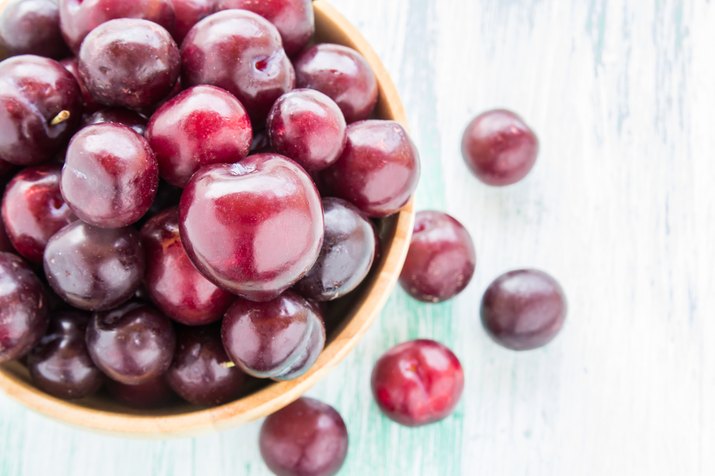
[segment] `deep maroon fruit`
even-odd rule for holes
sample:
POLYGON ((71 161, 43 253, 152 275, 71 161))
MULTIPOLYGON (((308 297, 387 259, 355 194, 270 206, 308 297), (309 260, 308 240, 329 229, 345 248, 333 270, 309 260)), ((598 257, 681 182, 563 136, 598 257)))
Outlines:
POLYGON ((167 373, 167 380, 175 392, 185 400, 195 405, 208 406, 219 405, 237 399, 246 381, 246 376, 228 357, 223 347, 218 326, 210 326, 199 328, 182 328, 178 334, 176 353, 173 363, 167 373))
POLYGON ((96 365, 113 380, 130 385, 136 385, 148 382, 164 374, 172 363, 176 341, 176 335, 171 321, 161 313, 150 306, 139 303, 132 302, 114 310, 102 313, 95 313, 89 323, 86 336, 89 352, 96 365))
POLYGON ((86 330, 89 316, 83 313, 72 311, 59 313, 51 319, 48 331, 35 348, 30 352, 27 363, 30 374, 35 385, 42 390, 54 396, 65 399, 79 399, 93 394, 101 387, 104 380, 104 375, 95 365, 89 355, 85 341, 86 330))
POLYGON ((2 363, 22 357, 36 344, 45 332, 48 324, 48 311, 47 298, 41 282, 25 262, 14 254, 0 252, 0 363, 2 363))
POLYGON ((278 30, 282 38, 283 46, 287 54, 291 56, 301 51, 311 38, 315 30, 313 7, 310 0, 218 0, 218 10, 233 9, 242 9, 249 10, 269 20, 278 30))
POLYGON ((90 92, 87 89, 79 74, 79 65, 76 57, 72 57, 61 60, 60 63, 70 72, 77 82, 81 93, 81 100, 85 114, 96 110, 100 108, 100 105, 96 103, 90 92))
POLYGON ((539 270, 525 269, 506 273, 496 279, 488 288, 483 297, 481 308, 481 319, 486 330, 496 342, 512 350, 530 350, 546 345, 558 334, 563 325, 567 310, 566 298, 560 285, 553 277, 539 270))
POLYGON ((304 296, 315 301, 330 301, 341 297, 357 288, 368 275, 377 252, 378 242, 374 227, 371 222, 349 203, 337 198, 323 198, 323 203, 325 226, 325 235, 320 255, 316 263, 306 276, 296 285, 296 289, 304 296))
POLYGON ((106 228, 119 228, 136 222, 149 210, 157 191, 159 178, 157 161, 146 140, 131 129, 117 123, 105 123, 86 127, 76 134, 71 141, 67 152, 61 180, 61 190, 66 201, 79 218, 89 224, 106 228))
POLYGON ((392 121, 370 120, 351 124, 347 130, 347 143, 341 156, 336 163, 324 171, 321 175, 327 188, 334 195, 347 200, 371 217, 385 217, 395 213, 408 202, 417 185, 420 173, 420 164, 418 152, 408 135, 401 125, 392 121))
POLYGON ((106 22, 95 29, 86 38, 79 53, 79 71, 82 79, 95 100, 103 105, 123 107, 136 110, 148 108, 162 100, 167 96, 178 79, 180 71, 180 56, 178 47, 167 31, 160 26, 147 20, 133 19, 119 19, 106 22))
POLYGON ((60 23, 63 35, 68 45, 77 53, 80 49, 80 45, 87 34, 103 23, 113 19, 124 18, 136 18, 145 19, 159 24, 168 30, 172 32, 175 24, 174 10, 170 0, 59 0, 60 14, 60 23))
POLYGON ((173 30, 174 36, 178 43, 181 44, 181 42, 193 26, 201 20, 214 12, 216 5, 216 0, 170 0, 173 4, 176 18, 176 23, 173 30))
POLYGON ((403 343, 392 348, 377 361, 372 373, 371 383, 373 394, 380 408, 386 416, 399 423, 408 426, 418 426, 441 420, 450 414, 458 403, 462 393, 464 382, 463 370, 459 360, 450 349, 439 343, 431 340, 420 339, 403 343))
POLYGON ((197 170, 203 166, 218 163, 235 163, 245 158, 248 154, 252 139, 252 129, 250 119, 243 105, 232 95, 226 91, 213 86, 195 86, 184 91, 166 103, 152 116, 148 127, 147 138, 158 159, 161 177, 172 185, 183 187, 197 170))
POLYGON ((41 263, 45 247, 49 239, 58 231, 66 225, 77 219, 65 202, 60 192, 60 178, 61 170, 59 164, 26 168, 18 173, 7 186, 2 203, 2 218, 9 238, 18 254, 34 263, 41 263))
POLYGON ((509 185, 517 182, 524 178, 532 168, 538 155, 538 139, 522 118, 510 111, 504 110, 493 110, 480 115, 470 122, 464 133, 462 144, 462 154, 467 164, 475 175, 486 184, 497 186, 509 185))
POLYGON ((262 125, 272 105, 278 97, 294 88, 295 74, 291 63, 282 47, 280 36, 275 27, 262 17, 245 10, 226 10, 212 15, 197 23, 184 40, 181 50, 183 69, 183 78, 189 86, 201 84, 211 84, 225 89, 236 96, 246 108, 251 116, 254 125, 262 125))
POLYGON ((182 245, 179 233, 178 209, 172 208, 152 217, 143 227, 141 233, 147 261, 145 279, 146 287, 153 302, 168 316, 184 324, 193 326, 207 324, 219 320, 235 298, 231 294, 217 287, 209 281, 193 266, 182 245))
POLYGON ((141 409, 150 409, 163 407, 171 402, 176 396, 166 381, 165 375, 137 385, 129 385, 107 379, 106 387, 111 396, 130 407, 141 409))
POLYGON ((259 440, 261 454, 266 464, 274 474, 281 476, 329 476, 337 474, 346 458, 348 447, 348 432, 342 417, 333 407, 311 398, 303 397, 266 418, 261 429, 259 440))
POLYGON ((222 338, 224 346, 231 359, 248 374, 260 378, 272 378, 276 380, 288 380, 304 374, 317 359, 324 346, 326 337, 323 320, 318 307, 310 303, 302 297, 290 291, 269 302, 257 303, 239 299, 228 310, 222 324, 222 338))
POLYGON ((31 55, 23 55, 10 58, 0 63, 0 160, 23 166, 34 165, 51 160, 54 154, 64 147, 81 119, 82 109, 79 86, 71 73, 55 60, 31 55))
POLYGON ((469 283, 474 273, 476 262, 476 255, 470 234, 461 223, 446 213, 435 211, 421 211, 417 213, 411 242, 406 260, 400 278, 400 284, 412 297, 425 302, 440 302, 452 298, 463 290, 469 283))
POLYGON ((337 161, 345 145, 346 139, 346 124, 342 113, 333 100, 318 91, 307 89, 290 91, 276 101, 267 120, 267 129, 271 145, 275 151, 293 159, 310 172, 322 170, 337 161))
POLYGON ((140 114, 130 110, 119 108, 104 108, 93 113, 83 118, 83 126, 112 122, 124 125, 130 128, 140 135, 144 136, 147 126, 147 120, 140 114))
POLYGON ((44 268, 47 279, 52 288, 64 301, 77 308, 87 310, 104 310, 114 308, 129 299, 139 287, 144 273, 144 252, 138 233, 131 228, 117 229, 101 229, 76 221, 62 229, 51 238, 46 247, 44 257, 44 268))
POLYGON ((345 46, 333 44, 318 44, 303 52, 295 64, 297 86, 301 88, 308 88, 315 89, 325 94, 333 99, 341 109, 347 122, 350 123, 369 118, 378 100, 378 86, 376 78, 368 63, 357 51, 345 46))
POLYGON ((32 54, 58 59, 69 54, 69 51, 63 40, 60 29, 58 8, 55 0, 15 0, 4 7, 0 16, 0 53, 4 51, 9 56, 32 54))
POLYGON ((221 164, 205 167, 195 174, 184 190, 180 204, 180 221, 182 241, 191 260, 205 276, 219 286, 247 299, 261 301, 273 299, 300 279, 313 265, 318 257, 323 239, 324 227, 320 197, 310 177, 296 163, 276 154, 261 154, 252 156, 237 164, 221 164))

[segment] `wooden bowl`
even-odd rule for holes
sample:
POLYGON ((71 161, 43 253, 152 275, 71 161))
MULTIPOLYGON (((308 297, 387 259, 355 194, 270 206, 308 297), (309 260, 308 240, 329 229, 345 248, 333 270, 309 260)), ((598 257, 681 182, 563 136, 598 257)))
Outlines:
MULTIPOLYGON (((29 408, 60 421, 98 431, 141 436, 160 436, 193 434, 205 430, 234 426, 271 414, 298 398, 341 362, 351 351, 379 314, 395 285, 407 253, 414 220, 413 205, 411 201, 397 214, 382 221, 382 258, 345 312, 345 317, 337 328, 331 330, 326 347, 310 371, 302 377, 288 382, 272 383, 240 399, 224 405, 206 409, 182 405, 156 411, 139 411, 122 406, 101 395, 73 402, 57 399, 42 392, 34 387, 24 366, 16 362, 0 366, 0 388, 8 395, 29 408)), ((380 98, 376 114, 379 118, 396 120, 407 127, 404 109, 393 82, 376 54, 354 26, 326 1, 316 0, 314 4, 318 41, 342 44, 354 48, 364 56, 375 73, 379 84, 380 98)), ((7 2, 0 0, 0 9, 7 2)))

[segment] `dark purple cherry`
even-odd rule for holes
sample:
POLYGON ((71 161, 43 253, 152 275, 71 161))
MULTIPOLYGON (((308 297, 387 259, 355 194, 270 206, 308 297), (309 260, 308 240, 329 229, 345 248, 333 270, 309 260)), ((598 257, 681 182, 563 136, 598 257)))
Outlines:
POLYGON ((417 213, 409 252, 400 277, 400 284, 413 297, 421 301, 436 303, 452 298, 463 290, 469 283, 474 273, 476 262, 476 255, 470 234, 461 223, 446 213, 435 211, 421 211, 417 213))
POLYGON ((79 74, 79 65, 77 57, 72 57, 61 60, 60 63, 70 72, 77 82, 81 93, 81 100, 85 114, 98 110, 101 106, 97 104, 81 78, 79 74))
POLYGON ((128 385, 108 379, 106 383, 107 390, 112 397, 130 407, 141 409, 150 409, 163 407, 170 403, 175 399, 175 395, 171 388, 167 382, 165 376, 162 376, 137 385, 128 385))
POLYGON ((184 40, 181 50, 183 69, 183 77, 187 85, 210 84, 223 88, 235 95, 248 110, 254 125, 262 125, 273 103, 283 94, 294 88, 295 74, 291 63, 282 47, 280 35, 274 26, 262 17, 246 10, 226 10, 212 15, 197 23, 184 40))
POLYGON ((259 443, 261 454, 266 464, 274 474, 282 476, 331 476, 337 474, 344 462, 348 448, 348 432, 342 417, 333 407, 311 398, 303 397, 266 418, 261 428, 259 443))
POLYGON ((147 20, 135 19, 118 19, 106 22, 92 31, 85 40, 79 53, 79 73, 87 88, 97 102, 109 106, 117 106, 135 110, 148 108, 162 100, 167 96, 178 79, 180 71, 180 56, 178 47, 167 31, 160 26, 147 20))
POLYGON ((318 44, 305 51, 295 62, 296 79, 298 87, 315 89, 325 94, 334 100, 343 112, 346 121, 350 123, 369 118, 378 100, 378 86, 376 78, 370 66, 358 52, 348 47, 334 44, 318 44))
POLYGON ((180 44, 193 26, 201 20, 214 12, 216 7, 216 0, 170 0, 174 7, 176 22, 173 32, 175 40, 180 44))
POLYGON ((48 331, 29 355, 27 364, 34 384, 42 390, 54 396, 65 399, 80 399, 93 394, 98 391, 104 381, 104 375, 94 364, 88 352, 85 340, 86 330, 89 316, 81 312, 68 311, 59 313, 51 319, 48 331))
POLYGON ((539 145, 538 140, 533 132, 520 117, 511 111, 503 110, 492 110, 477 116, 467 127, 464 133, 462 144, 462 152, 464 159, 471 170, 480 180, 489 185, 500 186, 509 185, 517 182, 524 178, 532 168, 537 158, 539 145))
POLYGON ((300 376, 309 370, 323 349, 326 337, 323 319, 318 308, 299 295, 289 291, 269 302, 257 303, 239 299, 228 310, 222 324, 222 338, 225 349, 231 359, 248 374, 260 378, 271 378, 275 380, 289 380, 300 376))
POLYGON ((9 238, 18 254, 34 263, 41 263, 45 247, 49 239, 63 227, 77 219, 60 194, 60 183, 61 169, 59 165, 46 165, 48 166, 28 167, 17 174, 7 186, 2 203, 2 218, 9 238))
POLYGON ((117 123, 105 123, 86 127, 76 134, 70 143, 62 173, 61 188, 65 200, 80 219, 95 226, 107 228, 118 228, 135 223, 149 210, 157 191, 159 178, 157 161, 146 140, 131 129, 117 123))
POLYGON ((147 138, 158 159, 161 177, 172 185, 183 187, 197 170, 203 166, 218 163, 235 163, 245 158, 248 154, 252 139, 252 129, 250 119, 243 105, 232 95, 226 91, 213 86, 195 86, 184 91, 166 103, 154 113, 148 127, 147 138))
POLYGON ((21 55, 0 62, 0 159, 13 164, 22 166, 35 165, 49 161, 64 147, 81 119, 82 109, 79 86, 71 73, 58 62, 50 59, 31 55, 21 55))
POLYGON ((548 344, 561 330, 566 316, 567 306, 565 295, 559 283, 551 276, 541 271, 532 269, 510 271, 502 275, 490 284, 483 297, 481 307, 481 320, 488 334, 498 343, 512 350, 531 350, 548 344))
POLYGON ((101 229, 77 221, 65 227, 53 236, 48 243, 44 255, 44 269, 49 284, 64 301, 77 308, 87 310, 106 310, 116 307, 132 297, 141 284, 145 266, 144 253, 138 233, 131 228, 115 229, 101 229))
POLYGON ((133 302, 113 310, 102 313, 95 313, 89 323, 86 336, 88 349, 93 361, 111 379, 129 385, 136 385, 152 381, 165 373, 171 364, 176 344, 176 337, 173 325, 169 319, 151 306, 133 302))
POLYGON ((147 128, 147 119, 140 114, 130 110, 119 108, 104 108, 93 113, 83 118, 83 127, 110 122, 121 124, 134 130, 138 134, 144 136, 147 128))
POLYGON ((341 156, 335 164, 323 171, 321 177, 331 194, 347 200, 363 212, 372 217, 385 217, 397 212, 408 202, 418 183, 420 172, 420 162, 417 150, 403 127, 394 121, 370 120, 351 124, 347 130, 347 143, 341 156))
POLYGON ((325 235, 320 255, 316 263, 306 276, 296 286, 296 290, 309 299, 321 302, 335 300, 356 289, 368 275, 377 253, 378 242, 374 227, 370 221, 349 203, 337 198, 323 198, 322 202, 324 211, 325 235))
POLYGON ((62 37, 59 24, 59 14, 56 0, 14 0, 5 6, 0 17, 0 55, 3 51, 8 56, 31 54, 58 59, 70 53, 62 37))
POLYGON ((300 279, 314 264, 319 254, 323 238, 324 228, 322 208, 319 195, 309 175, 294 162, 276 154, 260 154, 251 156, 236 165, 221 164, 205 167, 195 174, 185 189, 180 202, 180 221, 182 242, 191 260, 204 275, 217 285, 247 299, 261 301, 273 299, 300 279))

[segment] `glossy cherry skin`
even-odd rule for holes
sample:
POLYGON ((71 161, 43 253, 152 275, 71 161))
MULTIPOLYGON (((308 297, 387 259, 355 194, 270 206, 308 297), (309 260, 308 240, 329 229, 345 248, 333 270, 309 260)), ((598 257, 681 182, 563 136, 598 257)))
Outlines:
POLYGON ((84 127, 91 125, 113 122, 123 125, 130 128, 138 134, 144 136, 146 132, 147 124, 147 119, 140 114, 130 110, 119 108, 104 108, 84 117, 82 122, 84 127))
POLYGON ((203 325, 219 320, 234 299, 233 295, 210 282, 194 267, 186 253, 180 239, 178 208, 171 208, 151 218, 141 230, 143 244, 146 251, 146 266, 145 283, 151 299, 166 315, 183 324, 192 326, 203 325))
POLYGON ((243 9, 251 11, 269 20, 278 30, 281 36, 284 49, 288 55, 293 56, 304 48, 312 37, 315 30, 314 15, 311 0, 218 0, 218 10, 233 9, 243 9))
POLYGON ((181 48, 183 70, 181 74, 187 85, 210 84, 223 88, 237 97, 250 113, 254 125, 262 125, 271 107, 276 99, 293 88, 295 83, 295 75, 292 64, 283 50, 279 33, 273 25, 263 18, 247 10, 226 10, 209 16, 195 25, 186 37, 181 48))
POLYGON ((174 7, 176 22, 173 33, 176 40, 179 45, 193 26, 201 20, 214 12, 216 8, 216 0, 171 0, 174 7))
POLYGON ((2 363, 22 357, 35 345, 44 334, 48 324, 48 302, 42 283, 26 263, 16 255, 0 251, 0 363, 2 363))
POLYGON ((81 93, 81 101, 85 115, 101 108, 101 106, 94 99, 81 78, 79 72, 79 65, 78 60, 75 56, 70 58, 65 58, 59 62, 70 72, 77 82, 81 93))
POLYGON ((0 17, 0 55, 4 54, 11 56, 26 54, 31 54, 58 59, 69 54, 69 51, 63 40, 59 25, 59 14, 57 4, 54 0, 14 0, 5 6, 0 17))
POLYGON ((235 163, 245 158, 248 154, 252 139, 252 129, 250 119, 244 107, 233 95, 217 87, 203 85, 187 89, 160 107, 151 118, 147 133, 147 138, 158 159, 161 177, 172 185, 183 187, 197 170, 203 166, 218 163, 235 163))
POLYGON ((118 228, 135 223, 149 210, 156 194, 159 180, 158 165, 154 154, 145 139, 128 127, 115 123, 105 123, 86 127, 75 135, 69 145, 61 178, 61 191, 67 203, 77 216, 86 223, 103 228, 118 228))
POLYGON ((377 254, 379 244, 373 224, 356 208, 344 200, 333 198, 323 198, 323 203, 325 226, 325 235, 320 255, 316 263, 306 276, 296 286, 296 290, 306 297, 319 302, 335 300, 356 289, 368 275, 377 254))
POLYGON ((0 159, 13 164, 22 166, 35 165, 51 160, 54 154, 64 147, 81 119, 82 109, 79 86, 71 73, 55 60, 31 55, 21 55, 0 62, 0 159))
POLYGON ((513 184, 524 178, 534 166, 538 153, 539 146, 537 137, 521 117, 510 111, 504 110, 494 110, 483 113, 470 122, 464 133, 462 143, 462 153, 465 161, 471 170, 480 180, 489 185, 502 186, 513 184))
POLYGON ((261 428, 259 443, 261 454, 266 464, 274 474, 281 476, 329 476, 337 474, 344 462, 348 448, 348 432, 342 417, 333 407, 311 398, 303 397, 266 418, 261 428))
POLYGON ((62 299, 74 307, 85 310, 106 310, 116 307, 132 297, 140 285, 145 270, 144 252, 138 233, 131 228, 115 229, 103 229, 90 226, 80 221, 76 221, 62 229, 51 238, 46 247, 44 257, 44 270, 49 284, 62 299))
POLYGON ((248 374, 258 378, 271 378, 275 380, 288 380, 298 377, 306 372, 317 359, 325 344, 325 328, 320 310, 301 296, 289 291, 271 301, 259 303, 239 299, 228 309, 222 324, 222 338, 224 347, 232 361, 248 374))
POLYGON ((223 347, 218 326, 207 326, 199 328, 183 328, 179 330, 176 353, 173 363, 167 373, 167 380, 176 393, 185 400, 195 405, 206 406, 219 405, 236 399, 240 394, 247 379, 246 375, 229 359, 223 347))
POLYGON ((138 385, 128 385, 108 379, 106 383, 107 390, 112 397, 130 407, 141 409, 146 409, 161 408, 172 402, 176 397, 173 391, 167 382, 165 376, 161 376, 138 385))
POLYGON ((324 232, 323 214, 320 197, 309 175, 295 163, 278 154, 261 154, 252 156, 237 164, 222 164, 205 167, 194 175, 182 194, 180 205, 180 221, 181 239, 191 260, 204 275, 217 285, 247 299, 261 301, 273 299, 304 276, 315 263, 320 251, 324 232))
POLYGON ((378 98, 378 86, 376 78, 368 63, 357 51, 345 46, 333 44, 318 44, 303 52, 295 63, 297 86, 301 88, 309 88, 317 90, 325 94, 334 100, 342 111, 347 122, 351 123, 369 118, 375 108, 378 98))
POLYGON ((392 348, 378 360, 372 372, 371 383, 373 394, 378 405, 384 414, 396 422, 408 426, 420 426, 441 420, 450 414, 458 403, 462 393, 464 382, 463 370, 459 360, 450 349, 439 343, 431 340, 420 339, 400 344, 392 348))
POLYGON ((396 122, 380 120, 370 120, 351 124, 347 130, 347 142, 344 150, 337 162, 322 173, 321 177, 331 194, 349 201, 364 213, 372 217, 386 217, 399 211, 409 200, 417 186, 420 173, 420 162, 417 150, 403 127, 396 122))
POLYGON ((60 14, 60 25, 66 42, 75 52, 79 52, 81 43, 90 32, 109 20, 123 18, 135 18, 148 20, 158 24, 170 31, 174 29, 175 21, 174 9, 171 0, 59 0, 60 14))
POLYGON ((275 151, 293 159, 310 172, 322 170, 337 161, 345 145, 346 139, 346 124, 342 113, 333 100, 318 91, 306 89, 298 89, 290 92, 280 97, 273 106, 267 120, 267 130, 271 145, 275 151))
POLYGON ((405 291, 418 300, 435 303, 450 299, 462 291, 469 283, 474 273, 476 262, 476 255, 470 234, 461 223, 446 213, 435 211, 421 211, 417 213, 407 258, 400 277, 400 283, 405 291))
POLYGON ((48 331, 35 348, 29 353, 27 365, 34 384, 42 390, 56 397, 66 399, 80 399, 93 394, 99 390, 105 379, 103 374, 94 364, 88 352, 85 340, 86 330, 89 316, 83 313, 74 311, 64 311, 52 317, 48 331))
POLYGON ((531 269, 524 269, 505 273, 490 284, 483 297, 481 307, 481 318, 485 329, 496 342, 512 350, 531 350, 548 344, 561 330, 567 313, 567 302, 562 288, 554 278, 542 271, 531 269))
POLYGON ((111 311, 94 314, 87 328, 86 338, 89 351, 94 363, 111 379, 129 385, 137 385, 151 381, 163 375, 168 369, 172 361, 176 344, 176 336, 171 320, 152 307, 134 301, 111 311))

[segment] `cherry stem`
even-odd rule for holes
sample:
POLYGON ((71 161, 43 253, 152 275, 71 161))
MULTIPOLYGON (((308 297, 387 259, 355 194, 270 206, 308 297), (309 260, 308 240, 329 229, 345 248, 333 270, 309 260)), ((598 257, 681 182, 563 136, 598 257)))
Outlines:
POLYGON ((66 110, 62 110, 50 121, 50 125, 52 126, 56 126, 66 121, 70 118, 71 114, 70 111, 66 110))

